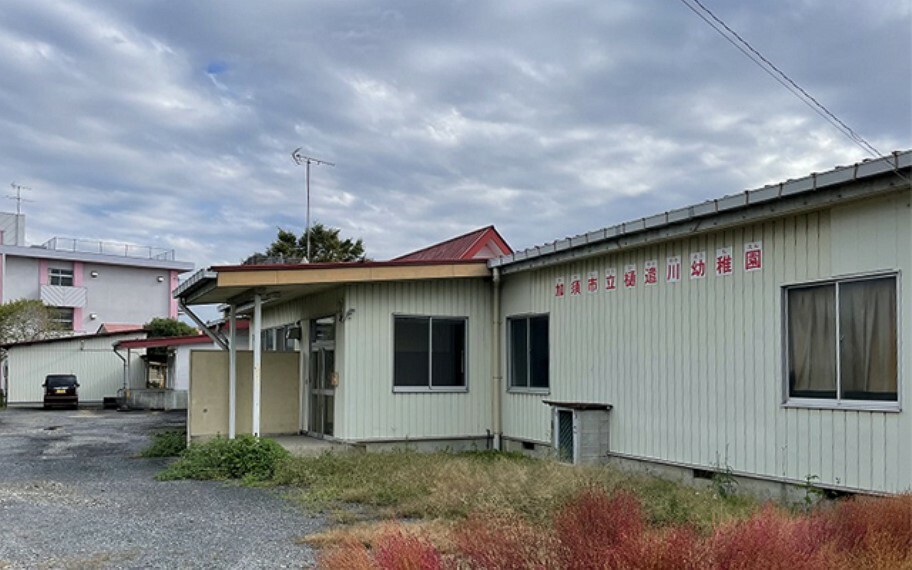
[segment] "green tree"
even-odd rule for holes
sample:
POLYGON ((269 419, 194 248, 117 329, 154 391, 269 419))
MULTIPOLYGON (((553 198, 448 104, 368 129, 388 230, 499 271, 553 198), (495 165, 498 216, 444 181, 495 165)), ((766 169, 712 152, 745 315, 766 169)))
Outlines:
MULTIPOLYGON (((143 326, 149 338, 162 338, 171 337, 194 336, 198 335, 199 331, 195 328, 185 323, 172 318, 154 318, 143 326)), ((166 347, 151 347, 147 349, 146 354, 150 362, 167 363, 169 349, 166 347)))
POLYGON ((197 329, 185 323, 172 318, 154 318, 142 327, 148 334, 149 338, 177 337, 184 336, 194 336, 200 334, 197 329))
MULTIPOLYGON (((341 229, 328 227, 316 222, 310 229, 311 243, 311 262, 315 263, 326 262, 348 262, 365 260, 363 239, 340 238, 341 229)), ((267 259, 276 262, 280 259, 288 261, 305 260, 307 251, 307 231, 303 232, 300 236, 289 230, 278 228, 277 237, 264 253, 257 253, 247 259, 244 263, 262 263, 267 259)))
POLYGON ((46 306, 39 300, 30 300, 22 299, 0 304, 0 342, 5 343, 33 341, 57 336, 63 332, 62 327, 54 320, 56 315, 54 309, 46 306))

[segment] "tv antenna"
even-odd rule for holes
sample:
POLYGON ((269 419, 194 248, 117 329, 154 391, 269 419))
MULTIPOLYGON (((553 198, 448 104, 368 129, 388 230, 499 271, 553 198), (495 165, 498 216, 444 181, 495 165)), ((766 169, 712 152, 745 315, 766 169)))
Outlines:
POLYGON ((306 239, 306 261, 310 264, 311 254, 310 216, 310 173, 311 165, 324 165, 334 167, 334 163, 307 156, 302 153, 302 147, 299 147, 290 154, 297 165, 305 165, 306 175, 306 225, 305 229, 306 239))
POLYGON ((21 206, 22 202, 33 202, 33 200, 29 200, 22 197, 22 190, 32 190, 31 188, 22 186, 14 182, 10 185, 16 193, 16 196, 10 195, 5 196, 9 199, 16 200, 17 204, 16 213, 17 215, 21 215, 21 206))
MULTIPOLYGON (((12 181, 11 186, 13 190, 15 190, 15 196, 11 195, 5 196, 9 199, 16 200, 15 237, 15 245, 20 245, 20 228, 21 208, 22 202, 33 202, 33 200, 29 200, 22 197, 22 190, 31 190, 31 188, 20 185, 12 181)), ((2 243, 3 239, 0 239, 0 243, 2 243)), ((23 238, 22 237, 24 243, 24 236, 23 238)))

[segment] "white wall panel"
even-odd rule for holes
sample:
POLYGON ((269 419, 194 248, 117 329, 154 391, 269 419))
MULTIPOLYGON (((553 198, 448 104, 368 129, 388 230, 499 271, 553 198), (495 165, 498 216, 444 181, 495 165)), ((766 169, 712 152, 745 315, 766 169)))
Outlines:
POLYGON ((337 436, 352 440, 375 439, 402 440, 416 438, 448 438, 486 435, 491 423, 491 283, 486 280, 451 280, 447 281, 349 285, 345 307, 355 309, 355 313, 344 323, 346 356, 337 395, 337 436), (456 393, 393 393, 393 318, 395 314, 468 317, 467 376, 468 391, 456 393))
POLYGON ((730 465, 735 471, 799 480, 814 474, 827 484, 895 492, 912 487, 912 468, 909 382, 912 330, 908 313, 910 294, 902 276, 911 269, 910 192, 889 197, 629 250, 616 254, 505 276, 503 292, 503 317, 524 313, 550 313, 551 392, 548 396, 507 393, 504 397, 505 436, 544 442, 550 441, 549 412, 542 399, 611 403, 611 452, 698 466, 730 465), (881 270, 900 270, 901 381, 902 413, 783 408, 782 285, 881 270), (556 299, 552 291, 557 276, 569 283, 571 275, 598 271, 601 279, 607 266, 617 268, 620 289, 607 293, 603 280, 598 294, 556 299), (686 268, 692 251, 707 251, 708 276, 701 280, 689 280, 686 271, 679 283, 669 283, 664 280, 665 257, 680 254, 686 268), (754 272, 743 271, 743 244, 759 240, 763 242, 764 269, 754 272), (732 246, 735 264, 733 276, 716 277, 712 265, 717 247, 732 246), (643 270, 646 260, 659 260, 660 279, 657 285, 644 286, 643 270), (635 289, 624 289, 621 277, 625 264, 637 263, 638 281, 635 289))
MULTIPOLYGON (((80 401, 88 402, 101 401, 104 396, 117 396, 117 392, 123 385, 123 362, 113 351, 112 345, 115 341, 145 338, 144 334, 110 337, 88 338, 36 344, 10 348, 7 357, 9 376, 9 403, 39 403, 43 401, 44 390, 41 385, 48 374, 75 374, 80 384, 79 393, 80 401)), ((133 352, 131 358, 132 385, 144 385, 143 364, 138 354, 133 352)), ((126 357, 126 351, 121 351, 122 356, 126 357)))

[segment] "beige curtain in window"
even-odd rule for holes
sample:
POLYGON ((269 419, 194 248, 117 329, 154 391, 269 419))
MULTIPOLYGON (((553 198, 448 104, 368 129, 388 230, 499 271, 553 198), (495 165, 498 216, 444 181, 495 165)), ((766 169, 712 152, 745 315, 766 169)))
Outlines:
POLYGON ((841 345, 840 349, 841 383, 842 398, 872 399, 895 399, 897 390, 897 314, 895 277, 841 283, 839 292, 841 345))
POLYGON ((788 336, 790 396, 828 397, 835 397, 836 383, 836 350, 835 285, 820 286, 788 290, 788 336))

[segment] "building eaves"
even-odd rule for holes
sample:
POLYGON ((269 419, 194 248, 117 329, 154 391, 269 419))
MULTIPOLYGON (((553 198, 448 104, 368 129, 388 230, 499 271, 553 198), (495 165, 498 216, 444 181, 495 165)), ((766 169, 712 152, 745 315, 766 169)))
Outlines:
MULTIPOLYGON (((488 268, 501 268, 505 271, 528 269, 565 261, 577 253, 583 256, 595 255, 633 245, 640 245, 652 240, 650 236, 665 240, 671 236, 664 230, 689 224, 693 231, 718 227, 723 220, 733 220, 740 211, 767 205, 771 210, 776 202, 815 194, 823 190, 829 190, 853 182, 893 174, 898 187, 901 182, 906 185, 912 164, 912 150, 895 152, 890 155, 787 181, 642 218, 522 250, 488 261, 488 268), (898 172, 903 172, 904 179, 899 176, 898 172)), ((855 198, 847 195, 836 200, 855 198)))
POLYGON ((158 259, 151 259, 93 253, 62 251, 38 247, 29 247, 9 245, 0 245, 0 253, 8 256, 69 261, 151 269, 172 270, 182 273, 193 270, 194 266, 192 262, 158 259))
POLYGON ((172 292, 172 297, 175 298, 187 297, 191 294, 209 287, 214 287, 217 277, 217 273, 210 268, 206 268, 197 271, 178 285, 172 292))
POLYGON ((280 270, 291 270, 316 271, 330 269, 344 269, 406 267, 457 265, 481 263, 485 260, 473 259, 459 259, 455 260, 403 260, 356 262, 306 263, 298 264, 282 264, 214 266, 209 269, 214 272, 264 272, 280 270))

